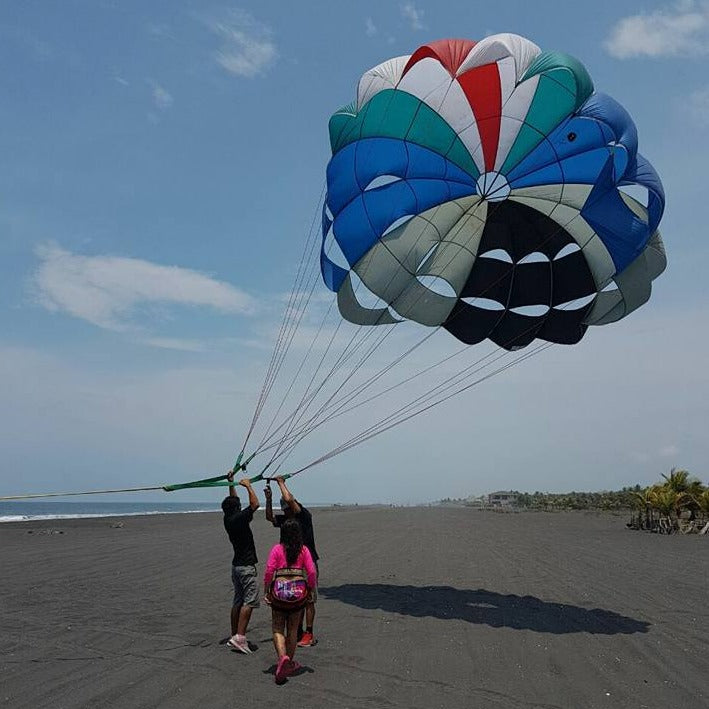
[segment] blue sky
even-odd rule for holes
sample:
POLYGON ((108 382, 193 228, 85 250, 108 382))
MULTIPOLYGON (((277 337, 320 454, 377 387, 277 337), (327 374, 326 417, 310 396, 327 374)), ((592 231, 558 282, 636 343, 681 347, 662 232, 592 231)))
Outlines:
MULTIPOLYGON (((334 110, 352 100, 359 75, 372 66, 438 38, 516 32, 545 48, 571 52, 587 66, 596 86, 625 104, 638 125, 641 149, 662 176, 669 202, 661 228, 670 260, 647 306, 616 325, 593 329, 577 348, 558 347, 387 434, 302 475, 294 485, 304 499, 320 501, 420 501, 502 489, 599 489, 652 481, 674 464, 706 476, 709 379, 706 372, 707 324, 705 181, 709 119, 709 5, 702 3, 405 2, 304 3, 68 2, 4 3, 0 11, 0 399, 0 494, 51 489, 160 484, 223 472, 237 452, 258 394, 279 316, 322 187, 328 151, 327 120, 334 110)), ((325 436, 314 435, 292 461, 302 465, 347 435, 356 419, 325 436)), ((206 499, 199 491, 179 499, 206 499)))

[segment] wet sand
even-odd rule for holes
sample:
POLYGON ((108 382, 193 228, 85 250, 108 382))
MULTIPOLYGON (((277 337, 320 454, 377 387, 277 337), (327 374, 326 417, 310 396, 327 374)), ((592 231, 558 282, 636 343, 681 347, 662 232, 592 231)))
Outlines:
MULTIPOLYGON (((248 638, 260 647, 249 657, 230 652, 219 641, 227 635, 231 597, 229 545, 218 514, 201 514, 0 524, 0 707, 19 709, 234 707, 364 708, 607 708, 698 709, 709 706, 709 540, 695 536, 662 537, 624 529, 625 517, 584 513, 495 514, 460 508, 339 508, 314 511, 316 537, 322 560, 315 647, 297 651, 306 671, 279 687, 273 683, 274 654, 270 641, 270 612, 264 605, 254 613, 248 638)), ((262 563, 277 535, 260 514, 253 526, 262 563)))

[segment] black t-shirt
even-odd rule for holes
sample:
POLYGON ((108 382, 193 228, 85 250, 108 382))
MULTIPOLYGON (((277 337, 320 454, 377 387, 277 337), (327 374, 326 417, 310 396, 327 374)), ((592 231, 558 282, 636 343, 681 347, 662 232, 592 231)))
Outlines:
MULTIPOLYGON (((315 546, 313 526, 311 513, 304 507, 298 503, 301 509, 300 513, 293 515, 292 518, 298 521, 301 527, 304 545, 308 548, 311 554, 313 561, 317 562, 319 558, 315 546)), ((280 527, 287 518, 284 514, 274 516, 274 522, 275 526, 280 527)))
POLYGON ((257 564, 257 558, 254 541, 250 526, 255 511, 249 506, 239 511, 233 512, 224 515, 224 526, 234 550, 234 556, 232 561, 232 565, 237 566, 248 566, 257 564))

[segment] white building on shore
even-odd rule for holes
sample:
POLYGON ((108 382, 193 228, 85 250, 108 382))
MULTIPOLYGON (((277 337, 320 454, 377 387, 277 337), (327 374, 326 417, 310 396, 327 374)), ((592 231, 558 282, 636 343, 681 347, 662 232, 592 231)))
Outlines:
POLYGON ((487 498, 487 503, 489 507, 504 508, 511 508, 516 507, 519 495, 517 492, 511 491, 499 491, 488 494, 487 498))

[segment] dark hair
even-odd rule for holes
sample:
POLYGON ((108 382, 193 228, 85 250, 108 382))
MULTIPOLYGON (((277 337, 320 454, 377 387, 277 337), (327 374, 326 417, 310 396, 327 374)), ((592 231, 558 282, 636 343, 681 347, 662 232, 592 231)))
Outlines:
POLYGON ((224 514, 229 514, 235 512, 240 511, 241 505, 240 499, 236 496, 226 496, 222 502, 221 507, 224 514))
POLYGON ((284 548, 286 556, 286 560, 289 565, 295 564, 301 552, 303 545, 301 526, 297 520, 291 518, 284 521, 280 528, 280 543, 284 548))

